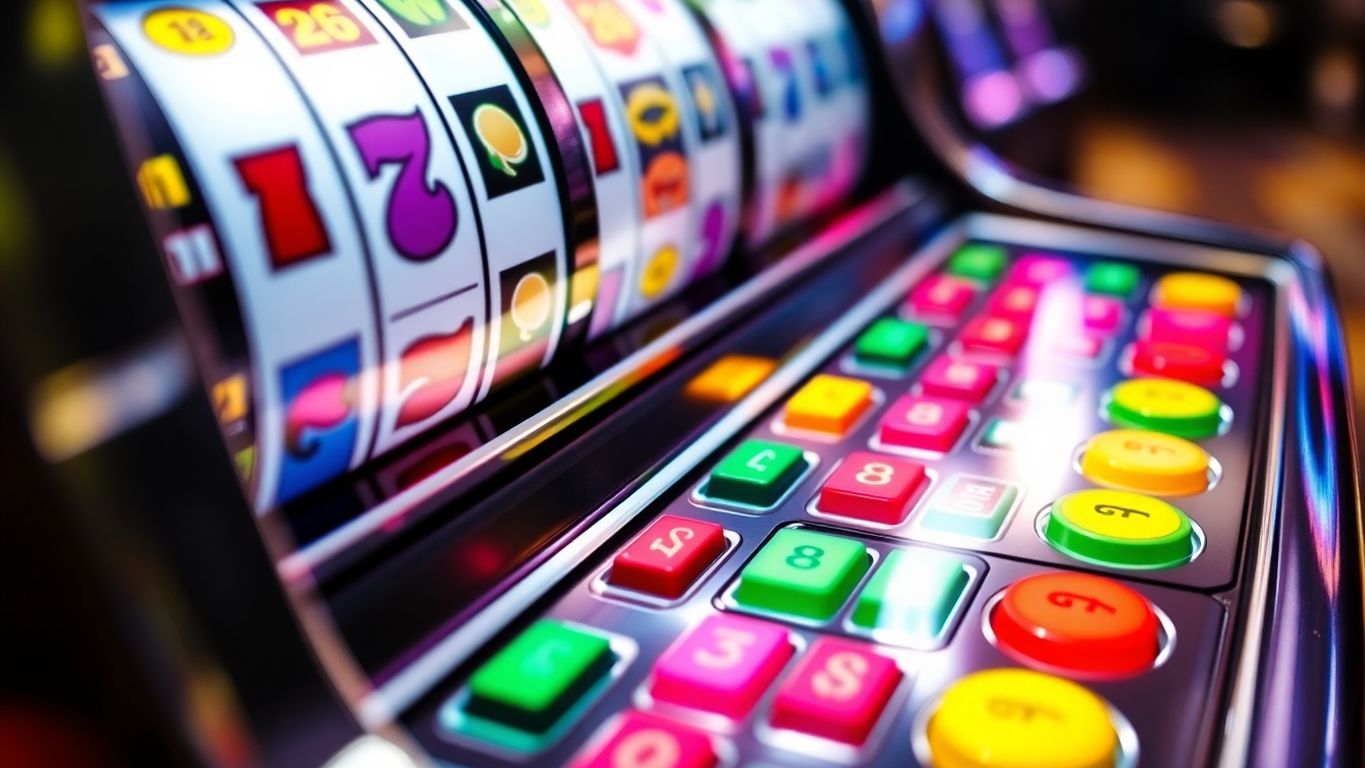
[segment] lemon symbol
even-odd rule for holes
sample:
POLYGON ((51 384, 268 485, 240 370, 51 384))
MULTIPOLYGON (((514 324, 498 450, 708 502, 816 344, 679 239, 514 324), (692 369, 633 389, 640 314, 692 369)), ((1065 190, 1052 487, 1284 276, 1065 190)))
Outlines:
POLYGON ((530 342, 550 317, 552 305, 551 288, 545 277, 538 273, 532 272, 522 277, 514 288, 510 310, 511 320, 519 331, 521 342, 530 342))
POLYGON ((515 177, 517 173, 516 167, 527 159, 529 151, 526 138, 516 120, 506 110, 495 104, 481 104, 473 111, 473 121, 476 134, 488 153, 490 163, 493 167, 511 177, 515 177))

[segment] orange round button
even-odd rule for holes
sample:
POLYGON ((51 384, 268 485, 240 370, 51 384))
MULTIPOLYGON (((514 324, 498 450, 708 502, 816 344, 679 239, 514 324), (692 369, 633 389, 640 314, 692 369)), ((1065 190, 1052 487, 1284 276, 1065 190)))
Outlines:
POLYGON ((1146 598, 1132 589, 1112 579, 1088 574, 1055 572, 1030 576, 1012 584, 992 611, 990 622, 999 644, 1027 658, 1059 669, 1107 675, 1133 674, 1151 666, 1159 651, 1159 624, 1154 610, 1146 598))

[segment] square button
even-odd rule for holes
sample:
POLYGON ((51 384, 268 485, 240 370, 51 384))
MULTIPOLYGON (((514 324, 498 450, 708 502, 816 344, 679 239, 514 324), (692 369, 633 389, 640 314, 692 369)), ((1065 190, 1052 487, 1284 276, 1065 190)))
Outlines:
POLYGON ((853 625, 881 637, 886 636, 888 642, 900 641, 919 646, 933 645, 946 628, 953 611, 969 584, 970 575, 962 560, 950 554, 925 548, 892 551, 879 567, 859 596, 851 618, 853 625))
POLYGON ((965 350, 1008 356, 1015 356, 1020 350, 1028 337, 1028 327, 1025 323, 998 316, 981 315, 968 322, 959 339, 965 350))
POLYGON ((571 763, 573 768, 621 768, 625 766, 640 768, 713 768, 719 764, 719 759, 710 736, 706 732, 636 712, 630 712, 620 719, 605 740, 571 763))
POLYGON ((783 423, 789 428, 822 433, 836 437, 845 434, 873 404, 873 387, 867 381, 819 373, 808 381, 787 401, 782 417, 783 423))
POLYGON ((1099 357, 1103 350, 1104 343, 1103 339, 1093 336, 1084 334, 1064 334, 1053 339, 1050 350, 1054 355, 1080 360, 1093 360, 1099 357))
POLYGON ((952 276, 936 275, 928 278, 921 283, 911 292, 908 302, 910 310, 917 316, 957 320, 975 300, 977 289, 973 282, 952 276))
POLYGON ((732 719, 742 719, 752 709, 792 656, 793 649, 787 630, 781 626, 740 616, 711 615, 667 649, 655 665, 650 693, 657 700, 680 706, 716 713, 732 719))
POLYGON ((993 539, 1000 531, 1018 494, 1015 486, 990 479, 957 475, 936 494, 919 520, 922 528, 984 540, 993 539))
POLYGON ((994 295, 988 305, 988 313, 1018 321, 1030 321, 1037 307, 1040 294, 1039 289, 1033 286, 1024 284, 1008 284, 1001 287, 994 295))
POLYGON ((920 383, 925 393, 936 396, 958 399, 973 403, 978 403, 985 399, 999 379, 999 367, 991 364, 965 361, 941 355, 921 374, 920 383))
POLYGON ((1099 262, 1090 266, 1086 273, 1085 290, 1092 293, 1110 295, 1122 298, 1128 298, 1137 287, 1140 272, 1134 266, 1117 262, 1099 262))
POLYGON ((910 505, 926 481, 925 467, 915 462, 868 452, 854 452, 844 459, 836 470, 824 483, 819 494, 817 505, 820 512, 895 526, 904 521, 910 510, 910 505))
POLYGON ((608 638, 544 618, 534 624, 496 654, 473 674, 469 682, 470 696, 465 708, 468 714, 529 732, 543 732, 549 729, 578 699, 610 670, 614 660, 608 638))
POLYGON ((1122 323, 1123 315, 1123 305, 1121 301, 1109 296, 1088 295, 1082 298, 1082 316, 1084 328, 1090 332, 1106 336, 1112 335, 1118 331, 1122 323))
POLYGON ((948 260, 946 271, 954 276, 991 282, 997 279, 1003 271, 1008 260, 1005 247, 980 243, 969 243, 959 248, 948 260))
POLYGON ((764 508, 775 504, 805 471, 808 465, 801 450, 793 446, 765 440, 750 439, 743 442, 727 455, 712 472, 703 491, 706 495, 725 501, 764 508))
POLYGON ((688 383, 685 391, 688 397, 701 400, 719 402, 735 402, 762 383, 776 369, 776 362, 766 358, 738 355, 728 355, 719 359, 688 383))
POLYGON ((881 318, 860 335, 855 346, 855 358, 860 364, 905 367, 926 346, 929 336, 927 326, 894 318, 881 318))
POLYGON ((723 528, 711 523, 673 515, 663 515, 614 558, 608 579, 612 586, 639 591, 667 599, 675 599, 684 594, 692 584, 725 550, 727 545, 723 528))
POLYGON ((1036 378, 1026 378, 1017 385, 1012 394, 1012 399, 1018 402, 1032 405, 1047 406, 1053 406, 1070 404, 1076 397, 1080 389, 1074 384, 1066 382, 1036 378))
POLYGON ((796 731, 857 746, 865 743, 903 677, 894 660, 876 653, 870 645, 847 640, 823 637, 815 642, 780 688, 773 702, 771 721, 774 727, 796 731))
POLYGON ((870 565, 870 558, 864 545, 856 540, 820 533, 808 529, 788 528, 777 531, 742 571, 733 598, 740 606, 767 612, 817 620, 828 620, 836 614, 870 565))
POLYGON ((1017 422, 997 419, 990 422, 979 441, 979 445, 983 448, 1000 451, 1014 451, 1024 442, 1027 436, 1024 425, 1017 422))
POLYGON ((1066 259, 1042 253, 1031 253, 1023 256, 1013 266, 1009 275, 1010 282, 1017 282, 1039 287, 1071 275, 1071 265, 1066 259))
POLYGON ((878 437, 883 445, 937 452, 946 452, 952 449, 970 422, 970 407, 962 402, 927 396, 905 395, 894 402, 884 415, 879 425, 878 437))

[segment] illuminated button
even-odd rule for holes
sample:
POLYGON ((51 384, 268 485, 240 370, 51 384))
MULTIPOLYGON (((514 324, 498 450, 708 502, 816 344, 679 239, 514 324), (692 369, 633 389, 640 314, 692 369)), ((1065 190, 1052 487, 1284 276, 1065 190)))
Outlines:
POLYGON ((1036 378, 1026 378, 1016 386, 1011 396, 1014 401, 1041 406, 1055 406, 1062 405, 1072 402, 1075 398, 1079 389, 1075 384, 1052 380, 1036 378))
POLYGON ((1093 438, 1086 446, 1081 463, 1082 474, 1100 484, 1161 495, 1187 495, 1203 492, 1208 486, 1209 456, 1201 447, 1183 438, 1146 430, 1125 429, 1105 432, 1093 438))
POLYGON ((528 731, 543 732, 555 722, 589 689, 608 672, 614 661, 608 640, 604 637, 551 620, 540 620, 517 637, 474 673, 469 682, 470 697, 466 706, 468 714, 528 731))
POLYGON ((957 277, 937 275, 927 278, 913 290, 908 300, 911 311, 918 316, 934 317, 955 320, 961 316, 975 299, 977 288, 972 282, 957 277))
POLYGON ((935 397, 907 395, 896 400, 883 416, 879 426, 879 439, 884 445, 938 452, 947 452, 954 446, 969 424, 969 407, 964 403, 935 397))
POLYGON ((848 456, 822 486, 817 504, 821 512, 891 525, 900 524, 908 515, 911 503, 926 481, 924 465, 910 461, 867 452, 855 452, 848 456))
POLYGON ((1017 261, 1010 271, 1009 280, 1034 286, 1042 286, 1071 275, 1071 266, 1069 262, 1062 258, 1036 253, 1031 253, 1024 256, 1017 261))
POLYGON ((787 631, 781 626, 740 616, 711 615, 667 649, 655 665, 650 692, 654 699, 679 706, 712 712, 734 719, 741 719, 751 710, 793 655, 793 649, 787 631))
POLYGON ((776 362, 765 358, 737 355, 728 355, 716 361, 688 384, 686 390, 688 396, 696 399, 720 402, 735 402, 752 390, 768 377, 776 367, 776 362))
POLYGON ((1123 381, 1108 394, 1106 409, 1109 419, 1119 426, 1159 431, 1190 439, 1201 439, 1217 434, 1222 424, 1222 403, 1216 395, 1201 387, 1186 382, 1167 379, 1142 378, 1123 381))
POLYGON ((971 362, 941 355, 921 374, 920 383, 924 391, 931 395, 959 399, 973 403, 978 403, 984 400, 999 379, 999 367, 991 364, 971 362))
POLYGON ((713 768, 720 763, 710 736, 702 731, 632 711, 621 719, 605 742, 571 764, 575 768, 713 768))
POLYGON ((1087 331, 1106 336, 1112 335, 1119 330, 1123 317, 1123 306, 1122 302, 1112 297, 1091 295, 1085 297, 1081 300, 1083 325, 1087 331))
POLYGON ((1046 766, 1050 768, 1113 768, 1119 742, 1104 701, 1080 685, 1058 677, 1026 669, 997 669, 974 673, 956 682, 947 690, 928 723, 927 734, 933 765, 939 768, 1023 768, 1027 766, 1046 766))
POLYGON ((853 745, 864 744, 903 677, 894 660, 876 653, 866 644, 823 636, 815 642, 780 688, 773 702, 771 720, 773 727, 797 731, 853 745))
POLYGON ((964 348, 968 350, 1010 356, 1016 355, 1025 343, 1028 333, 1028 326, 1021 322, 998 316, 984 315, 973 319, 965 326, 959 339, 964 348))
POLYGON ((1182 343, 1145 341, 1135 343, 1132 364, 1134 372, 1183 380, 1208 386, 1215 386, 1223 382, 1225 355, 1200 347, 1182 343))
POLYGON ((826 621, 837 613, 870 565, 870 558, 863 544, 854 540, 804 529, 787 528, 778 531, 741 572, 738 587, 732 596, 741 606, 768 612, 826 621))
POLYGON ((750 439, 740 444, 712 471, 704 490, 706 495, 727 501, 756 506, 770 506, 778 501, 807 468, 807 463, 801 450, 792 446, 769 441, 750 439))
POLYGON ((1116 262, 1098 262, 1089 267, 1086 273, 1085 290, 1091 293, 1111 295, 1122 298, 1128 298, 1137 286, 1139 279, 1139 270, 1132 265, 1116 262))
POLYGON ((1053 339, 1049 351, 1059 356, 1079 360, 1093 360, 1099 357, 1104 347, 1104 340, 1095 336, 1074 333, 1060 335, 1053 339))
POLYGON ((1067 494, 1052 505, 1044 533, 1049 543, 1062 553, 1097 563, 1119 567, 1152 568, 1170 567, 1187 561, 1194 551, 1195 543, 1192 524, 1185 513, 1168 502, 1133 492, 1093 489, 1067 494))
POLYGON ((979 539, 992 539, 999 533, 1018 495, 1017 489, 1012 485, 989 479, 957 475, 936 494, 918 521, 923 528, 979 539))
POLYGON ((1166 275, 1156 282, 1151 303, 1157 307, 1172 309, 1193 309, 1209 311, 1229 317, 1236 316, 1242 297, 1242 290, 1235 282, 1226 278, 1200 273, 1185 272, 1166 275))
MULTIPOLYGON (((1019 422, 997 419, 991 421, 979 440, 979 445, 985 449, 1001 451, 1014 451, 1027 441, 1029 428, 1019 422)), ((1036 424, 1032 429, 1037 429, 1036 424)))
POLYGON ((906 366, 926 345, 929 337, 928 330, 924 325, 893 318, 881 318, 860 335, 855 344, 855 358, 860 363, 869 365, 906 366))
POLYGON ((1155 342, 1171 342, 1190 345, 1203 348, 1219 355, 1225 354, 1228 348, 1232 321, 1226 316, 1208 311, 1181 309, 1158 309, 1151 310, 1148 316, 1149 325, 1145 339, 1155 342))
POLYGON ((955 276, 991 282, 998 278, 1005 268, 1007 255, 1004 247, 979 243, 971 243, 959 248, 947 262, 947 272, 955 276))
POLYGON ((614 558, 608 581, 614 586, 635 590, 670 599, 680 597, 691 585, 726 549, 724 530, 719 526, 707 522, 671 515, 664 515, 654 522, 638 537, 614 558))
POLYGON ((1029 576, 1009 586, 990 616, 991 627, 999 643, 1029 659, 1057 668, 1082 672, 1119 675, 1130 674, 1149 668, 1155 660, 1159 649, 1159 625, 1155 612, 1146 598, 1134 590, 1112 579, 1090 574, 1055 572, 1029 576))
POLYGON ((1031 319, 1036 309, 1039 296, 1039 290, 1033 286, 1021 284, 1006 284, 999 289, 989 303, 989 314, 1020 321, 1027 321, 1031 319))
POLYGON ((962 561, 953 555, 925 548, 894 550, 887 556, 858 597, 851 619, 854 625, 875 634, 878 639, 886 635, 889 643, 898 640, 923 645, 933 644, 945 630, 952 613, 970 583, 970 575, 962 561))
POLYGON ((783 414, 783 422, 790 428, 839 436, 848 431, 873 403, 873 388, 868 382, 820 373, 812 378, 798 390, 786 404, 783 414))

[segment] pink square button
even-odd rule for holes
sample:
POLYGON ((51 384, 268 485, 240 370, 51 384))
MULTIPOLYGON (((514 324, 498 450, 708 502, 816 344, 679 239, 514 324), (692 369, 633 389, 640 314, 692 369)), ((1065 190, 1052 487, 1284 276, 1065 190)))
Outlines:
POLYGON ((1069 262, 1061 258, 1038 253, 1031 253, 1023 256, 1016 262, 1010 271, 1008 281, 1040 287, 1068 276, 1071 272, 1071 266, 1069 262))
POLYGON ((1110 296, 1088 295, 1082 299, 1082 310, 1083 324, 1086 330, 1107 336, 1117 332, 1122 322, 1123 316, 1123 305, 1121 301, 1110 296))
POLYGON ((744 617, 712 615, 674 643, 655 664, 650 692, 656 700, 685 707, 716 713, 732 719, 742 719, 754 706, 794 653, 787 631, 780 626, 744 617))
POLYGON ((774 727, 798 731, 854 745, 861 745, 866 741, 902 678, 902 673, 891 659, 873 652, 870 645, 825 637, 816 641, 781 687, 773 703, 772 722, 774 727))
POLYGON ((972 282, 951 276, 937 275, 928 278, 921 283, 911 292, 908 302, 911 311, 918 316, 936 317, 956 320, 963 314, 975 298, 977 288, 972 282))
POLYGON ((883 416, 879 426, 879 439, 884 445, 947 453, 954 445, 968 426, 970 412, 967 403, 929 396, 906 395, 896 400, 883 416))
POLYGON ((1153 308, 1148 316, 1147 340, 1154 342, 1168 342, 1185 344, 1202 348, 1218 354, 1225 354, 1228 349, 1231 320, 1223 315, 1202 310, 1153 308))
POLYGON ((718 758, 710 736, 705 732, 632 711, 623 717, 604 741, 600 741, 572 763, 573 768, 620 768, 624 766, 668 768, 714 768, 718 763, 718 758))
POLYGON ((1059 356, 1085 360, 1092 360, 1099 357, 1103 348, 1104 340, 1098 337, 1080 334, 1060 336, 1054 340, 1051 346, 1051 351, 1059 356))
POLYGON ((974 318, 965 325, 959 339, 965 350, 1012 356, 1017 354, 1027 339, 1029 327, 1026 323, 998 316, 983 315, 974 318))
POLYGON ((1037 287, 1021 283, 1014 283, 1001 286, 992 297, 989 306, 989 313, 1015 320, 1026 321, 1031 319, 1037 306, 1040 292, 1037 287))
POLYGON ((997 382, 999 374, 999 367, 991 364, 965 361, 945 356, 940 356, 930 364, 920 377, 920 382, 926 394, 963 400, 974 403, 979 403, 985 398, 997 382))

